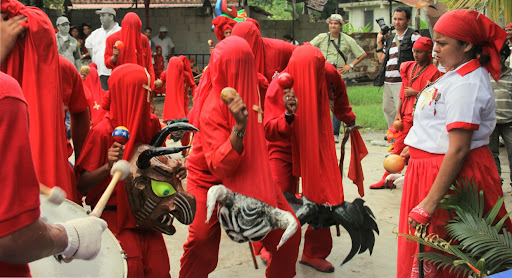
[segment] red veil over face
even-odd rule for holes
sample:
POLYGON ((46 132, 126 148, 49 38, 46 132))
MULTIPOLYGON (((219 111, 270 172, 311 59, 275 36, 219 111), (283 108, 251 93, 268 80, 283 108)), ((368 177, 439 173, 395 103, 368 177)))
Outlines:
MULTIPOLYGON (((218 43, 210 61, 210 66, 212 86, 206 97, 207 101, 198 102, 194 109, 198 109, 199 117, 199 130, 203 123, 215 121, 224 134, 226 129, 231 133, 231 128, 236 123, 226 106, 220 98, 220 91, 226 87, 231 87, 236 89, 245 103, 249 114, 244 141, 244 149, 241 160, 237 168, 233 170, 233 174, 223 179, 222 183, 231 190, 244 195, 258 199, 277 208, 277 200, 276 196, 277 188, 273 182, 270 171, 270 167, 263 127, 258 121, 258 112, 249 108, 258 105, 258 93, 257 88, 258 80, 254 62, 254 57, 246 41, 240 37, 231 36, 218 43)), ((215 136, 215 134, 209 134, 206 136, 215 136)))
POLYGON ((47 15, 39 9, 32 7, 27 7, 15 0, 1 0, 1 13, 7 13, 9 18, 21 14, 27 16, 26 32, 24 37, 18 38, 10 54, 1 66, 1 70, 16 79, 21 86, 23 93, 28 104, 30 127, 30 141, 35 169, 40 182, 51 187, 59 185, 71 196, 72 188, 68 167, 63 107, 63 102, 60 85, 60 78, 57 45, 53 26, 47 15))
POLYGON ((132 12, 128 12, 125 16, 122 21, 122 27, 120 31, 118 31, 120 36, 120 40, 124 42, 124 48, 120 52, 118 59, 124 63, 135 63, 140 65, 144 65, 142 56, 143 52, 141 35, 141 30, 142 24, 140 19, 138 15, 132 12))
POLYGON ((296 114, 292 139, 292 154, 294 175, 302 177, 302 184, 304 196, 318 204, 339 205, 344 201, 341 175, 337 163, 330 113, 328 93, 325 78, 325 58, 318 49, 309 45, 299 47, 294 51, 284 72, 288 72, 295 80, 293 88, 298 99, 298 105, 296 114))
POLYGON ((243 21, 236 24, 232 31, 232 36, 237 36, 242 38, 246 40, 250 47, 255 58, 257 72, 264 75, 265 58, 264 48, 262 38, 258 26, 254 23, 250 21, 243 21))

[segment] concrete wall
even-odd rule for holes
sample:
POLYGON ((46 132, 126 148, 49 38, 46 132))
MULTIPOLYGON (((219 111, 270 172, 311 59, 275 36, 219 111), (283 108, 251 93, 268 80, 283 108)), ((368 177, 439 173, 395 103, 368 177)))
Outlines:
MULTIPOLYGON (((149 14, 149 21, 150 25, 153 29, 153 35, 157 35, 159 27, 162 25, 168 26, 170 36, 174 42, 177 54, 209 54, 209 49, 207 42, 210 38, 216 43, 218 42, 214 33, 211 29, 211 17, 200 16, 200 8, 151 8, 149 14)), ((358 65, 350 74, 348 78, 353 78, 362 77, 368 75, 373 78, 378 70, 378 65, 376 65, 374 46, 376 37, 376 33, 353 34, 353 36, 368 54, 368 58, 358 65)), ((328 26, 325 22, 311 23, 307 15, 301 15, 295 22, 295 38, 301 44, 306 41, 312 40, 317 34, 328 31, 328 26)), ((284 34, 292 34, 292 21, 279 21, 263 20, 259 19, 262 37, 275 38, 281 39, 284 34)), ((83 23, 90 23, 94 29, 100 28, 99 16, 95 14, 95 10, 71 10, 69 16, 72 25, 80 25, 83 23)), ((120 23, 125 14, 129 12, 134 12, 138 14, 145 28, 145 13, 143 8, 134 9, 120 9, 116 11, 117 13, 116 21, 120 23)), ((55 23, 56 19, 60 14, 49 12, 50 19, 55 23)), ((201 67, 201 62, 199 57, 195 57, 197 64, 201 67)), ((209 62, 207 56, 205 63, 209 62)), ((354 57, 348 59, 352 61, 354 57)))

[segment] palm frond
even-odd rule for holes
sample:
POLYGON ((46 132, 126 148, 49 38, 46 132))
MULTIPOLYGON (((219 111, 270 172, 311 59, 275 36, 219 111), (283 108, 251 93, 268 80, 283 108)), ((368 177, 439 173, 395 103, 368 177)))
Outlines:
POLYGON ((464 8, 477 10, 482 13, 487 9, 489 18, 495 22, 500 22, 500 19, 507 23, 512 21, 512 1, 508 0, 484 0, 486 1, 478 0, 440 0, 447 6, 449 10, 460 9, 464 9, 464 8))

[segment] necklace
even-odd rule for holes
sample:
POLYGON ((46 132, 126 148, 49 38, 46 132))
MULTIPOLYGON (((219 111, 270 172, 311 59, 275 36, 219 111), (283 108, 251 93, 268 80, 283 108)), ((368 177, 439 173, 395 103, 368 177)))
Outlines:
MULTIPOLYGON (((415 112, 418 100, 425 90, 426 90, 431 87, 439 81, 445 75, 443 75, 439 77, 433 82, 428 84, 421 90, 419 94, 416 95, 415 100, 413 106, 413 111, 411 115, 414 116, 414 112, 415 112)), ((437 101, 440 97, 440 93, 435 100, 435 104, 437 104, 437 101)), ((434 117, 436 113, 435 107, 434 110, 434 117)), ((426 69, 426 66, 425 67, 426 69)))
POLYGON ((417 73, 415 76, 413 76, 416 71, 418 70, 419 66, 416 62, 411 72, 410 76, 409 87, 411 87, 412 83, 424 72, 429 65, 428 63, 422 68, 417 73))

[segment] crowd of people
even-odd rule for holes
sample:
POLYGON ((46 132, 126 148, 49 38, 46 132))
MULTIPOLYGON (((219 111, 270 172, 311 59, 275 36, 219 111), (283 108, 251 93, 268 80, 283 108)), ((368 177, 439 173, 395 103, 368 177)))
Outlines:
MULTIPOLYGON (((195 199, 195 211, 180 263, 180 277, 206 277, 217 268, 221 229, 236 226, 235 216, 226 218, 222 207, 210 217, 209 190, 219 184, 238 194, 252 199, 290 215, 298 228, 280 243, 284 230, 258 227, 264 236, 250 245, 265 263, 267 277, 295 277, 302 231, 301 224, 282 192, 300 195, 309 202, 331 208, 346 203, 336 149, 342 121, 352 137, 352 158, 349 176, 359 187, 359 194, 363 196, 361 159, 367 152, 356 126, 356 117, 348 101, 346 75, 368 55, 354 39, 340 31, 346 22, 340 14, 333 14, 326 21, 330 29, 300 46, 289 34, 283 40, 261 37, 259 22, 253 19, 218 16, 212 21, 219 43, 211 48, 210 62, 202 72, 188 57, 174 56, 175 48, 167 27, 162 26, 154 38, 150 27, 143 28, 139 16, 129 11, 118 25, 114 8, 105 7, 97 11, 102 26, 93 31, 90 25, 71 26, 68 18, 61 16, 55 21, 56 31, 47 15, 37 8, 25 6, 16 0, 2 0, 1 10, 0 79, 0 151, 7 164, 1 181, 0 206, 0 276, 30 276, 29 262, 54 255, 68 262, 74 259, 92 260, 100 250, 102 233, 107 227, 114 233, 126 255, 129 277, 171 277, 168 251, 161 232, 141 229, 130 207, 124 181, 119 182, 100 217, 89 216, 57 224, 46 224, 41 217, 38 187, 62 187, 69 201, 96 206, 112 179, 110 173, 117 161, 131 159, 138 144, 154 144, 154 137, 166 126, 189 123, 201 130, 192 137, 189 133, 172 132, 169 138, 193 149, 182 153, 186 160, 175 165, 174 181, 187 180, 187 190, 195 199), (125 126, 132 134, 124 145, 110 136, 118 126, 125 126), (152 101, 156 94, 165 94, 163 119, 155 116, 152 101), (295 81, 292 87, 284 87, 281 80, 289 75, 295 81), (239 92, 224 98, 220 95, 227 86, 239 92), (65 114, 70 120, 70 137, 66 137, 65 114), (76 164, 67 161, 74 151, 76 164)), ((429 232, 446 237, 444 224, 451 216, 437 205, 455 181, 471 178, 484 194, 484 214, 503 196, 498 137, 503 137, 510 162, 512 158, 512 89, 511 68, 507 63, 512 47, 512 23, 502 28, 477 11, 458 10, 445 13, 435 25, 432 38, 424 37, 410 27, 410 8, 397 7, 393 14, 394 33, 377 34, 377 56, 382 65, 378 85, 384 86, 383 111, 389 127, 396 121, 404 123, 392 151, 407 160, 399 218, 399 233, 408 234, 419 225, 429 225, 429 232), (444 72, 432 63, 434 55, 444 72)), ((336 269, 327 259, 333 247, 331 228, 314 229, 310 225, 305 229, 304 248, 299 262, 321 272, 332 272, 336 269)), ((417 259, 418 245, 399 236, 397 277, 451 277, 450 271, 417 259)), ((381 180, 369 188, 380 189, 394 187, 388 181, 389 172, 385 172, 381 180)), ((499 219, 508 214, 503 205, 498 213, 499 219)), ((512 223, 508 218, 503 227, 512 232, 512 223)))

